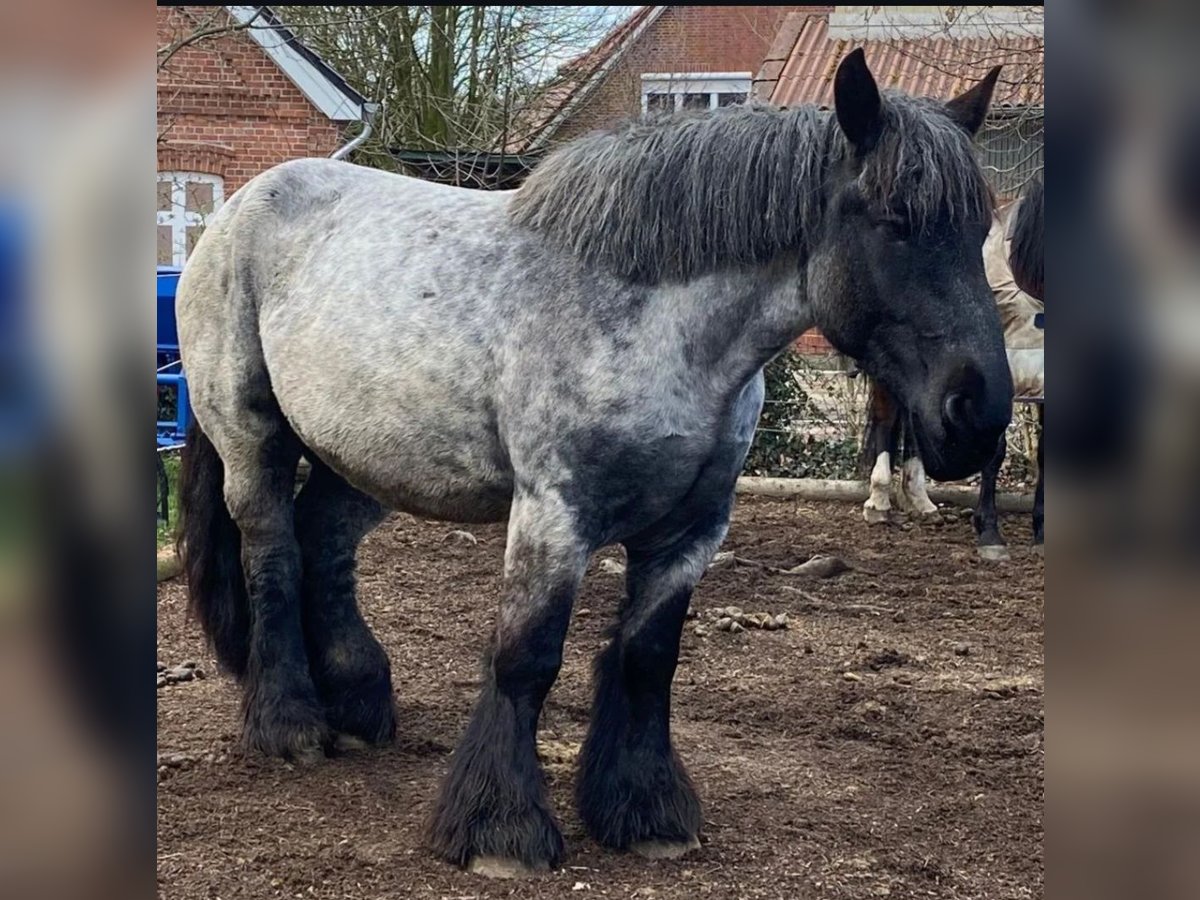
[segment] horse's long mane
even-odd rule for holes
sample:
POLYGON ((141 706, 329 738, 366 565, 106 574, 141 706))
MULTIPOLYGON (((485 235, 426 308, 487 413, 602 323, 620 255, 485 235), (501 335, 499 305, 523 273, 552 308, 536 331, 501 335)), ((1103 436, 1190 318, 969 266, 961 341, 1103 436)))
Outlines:
MULTIPOLYGON (((604 265, 629 278, 650 282, 688 278, 722 267, 763 263, 790 248, 803 253, 818 231, 826 207, 826 174, 852 151, 832 115, 810 106, 786 110, 756 104, 635 121, 580 137, 549 155, 533 172, 511 202, 513 220, 533 228, 593 264, 604 265)), ((946 115, 941 102, 884 90, 882 133, 866 160, 859 182, 872 203, 921 228, 938 216, 989 221, 993 200, 966 132, 946 115)))
POLYGON ((1009 261, 1014 281, 1019 288, 1040 301, 1044 301, 1044 188, 1040 176, 1035 176, 1020 202, 1012 228, 1009 261))

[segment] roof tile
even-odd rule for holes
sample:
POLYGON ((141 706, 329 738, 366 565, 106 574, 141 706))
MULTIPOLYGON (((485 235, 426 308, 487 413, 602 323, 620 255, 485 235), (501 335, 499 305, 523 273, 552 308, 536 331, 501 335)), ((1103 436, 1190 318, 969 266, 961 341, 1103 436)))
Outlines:
POLYGON ((906 39, 855 41, 828 37, 828 13, 801 12, 791 13, 780 34, 781 40, 789 34, 794 35, 790 50, 780 53, 779 41, 756 79, 762 96, 768 96, 773 104, 788 107, 812 102, 824 108, 832 108, 834 75, 840 62, 855 46, 863 46, 867 63, 880 85, 914 94, 950 98, 973 86, 993 65, 1004 65, 996 90, 994 105, 1001 107, 1044 106, 1044 42, 1035 36, 977 37, 954 39, 943 36, 906 39), (781 68, 776 66, 776 58, 786 58, 781 68))

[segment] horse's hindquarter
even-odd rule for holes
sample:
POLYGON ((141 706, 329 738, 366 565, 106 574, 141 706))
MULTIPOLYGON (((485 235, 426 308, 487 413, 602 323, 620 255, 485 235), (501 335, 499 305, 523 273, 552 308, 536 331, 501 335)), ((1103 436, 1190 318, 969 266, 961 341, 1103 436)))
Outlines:
POLYGON ((498 312, 484 272, 471 258, 495 243, 484 238, 489 225, 502 220, 502 204, 487 194, 454 190, 349 166, 345 176, 334 183, 337 199, 282 225, 263 261, 279 273, 261 297, 259 322, 264 356, 279 405, 306 446, 351 482, 394 508, 459 522, 503 519, 511 499, 512 477, 496 428, 494 335, 498 312))

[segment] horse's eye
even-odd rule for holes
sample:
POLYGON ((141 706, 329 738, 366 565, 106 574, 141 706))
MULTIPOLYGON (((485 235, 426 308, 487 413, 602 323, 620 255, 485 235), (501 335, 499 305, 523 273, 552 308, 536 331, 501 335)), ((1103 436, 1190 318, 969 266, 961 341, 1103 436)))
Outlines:
POLYGON ((908 240, 911 236, 911 226, 906 217, 895 215, 889 215, 878 218, 876 224, 891 240, 900 241, 908 240))

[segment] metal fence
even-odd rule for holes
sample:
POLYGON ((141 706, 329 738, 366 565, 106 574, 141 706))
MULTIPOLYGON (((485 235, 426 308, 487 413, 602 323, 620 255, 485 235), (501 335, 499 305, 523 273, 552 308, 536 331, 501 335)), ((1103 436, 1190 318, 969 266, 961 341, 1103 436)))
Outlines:
POLYGON ((1021 195, 1032 177, 1043 170, 1044 144, 1044 116, 1042 108, 1029 107, 999 111, 988 118, 978 140, 980 151, 980 161, 987 177, 1002 200, 1014 199, 1021 195))

